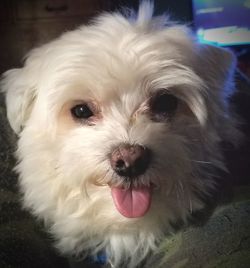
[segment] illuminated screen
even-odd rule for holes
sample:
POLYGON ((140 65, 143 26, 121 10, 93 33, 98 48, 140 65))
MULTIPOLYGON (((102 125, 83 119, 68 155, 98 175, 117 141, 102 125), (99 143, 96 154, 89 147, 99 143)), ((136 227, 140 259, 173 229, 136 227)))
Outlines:
POLYGON ((246 45, 250 44, 250 0, 193 0, 193 7, 194 23, 198 38, 200 42, 204 43, 208 43, 221 46, 242 45, 246 45))

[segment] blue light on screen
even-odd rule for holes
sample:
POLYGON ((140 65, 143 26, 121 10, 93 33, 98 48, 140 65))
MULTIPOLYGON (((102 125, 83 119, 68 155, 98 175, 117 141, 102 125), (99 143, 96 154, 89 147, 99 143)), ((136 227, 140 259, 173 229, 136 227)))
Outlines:
POLYGON ((198 38, 201 43, 205 43, 222 46, 243 45, 250 45, 250 0, 193 0, 193 5, 194 23, 198 38))

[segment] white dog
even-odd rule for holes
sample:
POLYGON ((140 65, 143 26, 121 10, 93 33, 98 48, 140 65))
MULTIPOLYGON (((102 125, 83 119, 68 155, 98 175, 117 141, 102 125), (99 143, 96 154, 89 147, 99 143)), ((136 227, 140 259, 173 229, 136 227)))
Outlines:
POLYGON ((186 26, 172 24, 165 16, 152 18, 153 8, 151 2, 145 1, 140 4, 138 13, 127 16, 118 13, 101 15, 92 24, 64 34, 59 38, 32 51, 28 56, 23 68, 10 70, 3 75, 2 88, 6 95, 7 113, 10 124, 19 137, 17 154, 18 162, 16 170, 19 174, 24 205, 48 225, 61 252, 78 256, 96 255, 103 251, 114 267, 136 267, 152 253, 175 221, 186 221, 192 213, 204 207, 203 197, 211 196, 217 185, 213 170, 225 168, 219 142, 237 140, 226 98, 234 86, 231 78, 235 64, 235 59, 231 52, 211 46, 198 44, 186 26))

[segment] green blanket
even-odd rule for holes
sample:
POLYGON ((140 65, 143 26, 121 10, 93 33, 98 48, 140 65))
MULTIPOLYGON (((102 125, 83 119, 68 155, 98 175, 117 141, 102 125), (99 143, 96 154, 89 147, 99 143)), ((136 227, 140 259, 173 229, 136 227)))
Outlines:
POLYGON ((200 267, 205 268, 245 268, 250 267, 250 187, 245 186, 237 189, 235 189, 235 198, 228 204, 217 208, 209 220, 203 226, 193 226, 181 231, 165 240, 161 247, 161 252, 164 256, 161 267, 167 268, 169 267, 173 268, 188 267, 196 268, 200 267))

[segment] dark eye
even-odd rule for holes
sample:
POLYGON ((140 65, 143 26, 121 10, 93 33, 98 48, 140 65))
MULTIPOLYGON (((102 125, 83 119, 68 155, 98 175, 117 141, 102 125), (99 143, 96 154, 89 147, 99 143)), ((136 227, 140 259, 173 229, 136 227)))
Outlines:
POLYGON ((173 95, 167 92, 160 92, 158 93, 150 99, 150 103, 149 103, 152 116, 157 120, 161 120, 167 117, 168 118, 173 115, 177 108, 178 104, 178 99, 173 95))
POLYGON ((87 104, 79 104, 77 105, 72 108, 71 109, 71 114, 72 114, 74 118, 79 119, 87 119, 94 115, 93 113, 87 104))

